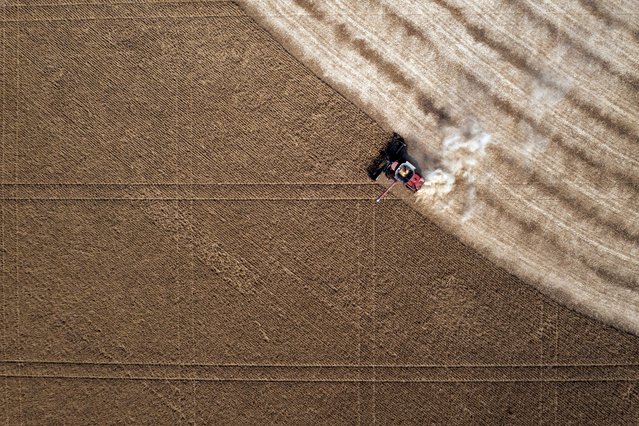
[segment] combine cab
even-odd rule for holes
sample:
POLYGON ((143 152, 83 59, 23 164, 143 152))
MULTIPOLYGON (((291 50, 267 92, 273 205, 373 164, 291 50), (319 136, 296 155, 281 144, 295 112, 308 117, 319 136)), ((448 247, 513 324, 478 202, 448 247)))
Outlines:
POLYGON ((409 158, 405 141, 401 136, 395 133, 391 140, 369 167, 368 172, 370 178, 375 181, 382 173, 385 174, 388 180, 392 181, 391 185, 377 198, 376 202, 379 203, 399 181, 407 188, 413 192, 417 191, 422 187, 424 180, 419 169, 409 158))

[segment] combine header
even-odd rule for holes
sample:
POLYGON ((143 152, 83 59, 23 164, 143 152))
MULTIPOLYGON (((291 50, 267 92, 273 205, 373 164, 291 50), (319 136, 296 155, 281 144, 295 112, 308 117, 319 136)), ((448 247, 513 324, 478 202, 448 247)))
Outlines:
POLYGON ((423 186, 424 182, 421 172, 416 165, 411 162, 407 152, 407 147, 403 138, 398 134, 394 133, 388 144, 371 164, 368 168, 368 175, 374 182, 383 172, 392 183, 376 200, 378 204, 391 190, 398 182, 402 183, 407 188, 413 192, 417 191, 423 186))

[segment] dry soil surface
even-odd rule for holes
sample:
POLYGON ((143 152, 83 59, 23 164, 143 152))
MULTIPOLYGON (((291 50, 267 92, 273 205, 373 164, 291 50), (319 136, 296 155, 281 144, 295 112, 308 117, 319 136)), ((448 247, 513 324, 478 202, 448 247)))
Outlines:
POLYGON ((633 424, 639 416, 639 339, 565 309, 484 258, 397 199, 376 206, 372 201, 380 188, 367 182, 364 167, 389 134, 304 67, 232 2, 127 4, 54 4, 50 0, 2 8, 2 329, 0 373, 0 422, 7 424, 387 424, 400 422, 538 424, 633 424))

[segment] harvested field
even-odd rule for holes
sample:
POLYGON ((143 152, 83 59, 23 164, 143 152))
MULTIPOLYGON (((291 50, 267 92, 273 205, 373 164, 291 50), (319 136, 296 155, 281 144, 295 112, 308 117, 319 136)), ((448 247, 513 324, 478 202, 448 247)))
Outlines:
POLYGON ((401 132, 428 166, 427 184, 417 201, 408 200, 418 210, 489 258, 563 303, 624 330, 639 333, 639 149, 639 42, 637 31, 639 8, 636 1, 597 2, 574 0, 559 3, 550 1, 380 0, 338 0, 331 2, 312 0, 238 0, 240 4, 305 64, 389 130, 401 132))
POLYGON ((491 262, 396 197, 376 207, 373 200, 381 188, 368 182, 363 168, 389 134, 362 111, 317 78, 233 2, 71 5, 46 2, 2 7, 2 199, 2 330, 0 372, 1 424, 385 424, 398 422, 544 424, 632 424, 639 415, 639 339, 565 308, 491 262), (418 263, 401 255, 410 246, 418 263))

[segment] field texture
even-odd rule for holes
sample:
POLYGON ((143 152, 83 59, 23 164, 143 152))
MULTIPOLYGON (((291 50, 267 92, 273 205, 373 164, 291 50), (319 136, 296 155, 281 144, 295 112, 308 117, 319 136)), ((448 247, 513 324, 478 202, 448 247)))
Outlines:
POLYGON ((639 4, 636 0, 591 1, 411 0, 242 0, 238 1, 302 61, 386 128, 403 134, 427 169, 427 185, 414 203, 415 208, 488 257, 569 306, 628 331, 639 334, 639 4))
POLYGON ((384 424, 401 423, 468 424, 634 424, 639 416, 639 338, 567 309, 483 257, 396 197, 375 206, 380 187, 367 181, 365 165, 389 136, 376 122, 309 71, 234 3, 72 4, 44 0, 21 6, 3 5, 1 18, 2 192, 1 264, 0 424, 98 424, 384 424))

